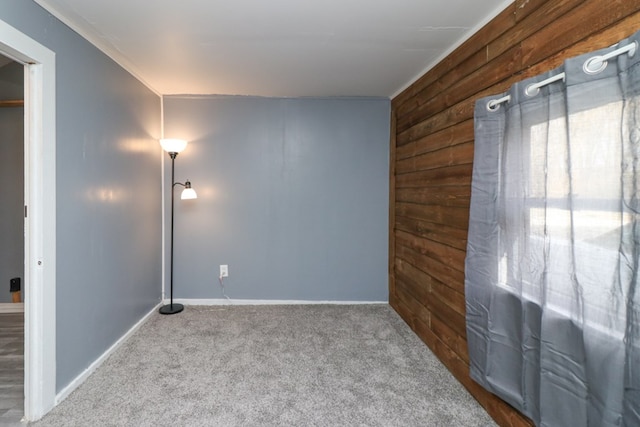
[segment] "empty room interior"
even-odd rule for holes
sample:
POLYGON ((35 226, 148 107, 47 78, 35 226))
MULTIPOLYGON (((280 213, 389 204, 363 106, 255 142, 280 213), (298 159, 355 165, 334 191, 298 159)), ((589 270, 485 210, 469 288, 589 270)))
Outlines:
POLYGON ((0 4, 0 178, 0 426, 172 425, 571 426, 640 426, 640 93, 640 2, 625 0, 404 0, 396 2, 330 1, 195 1, 3 0, 0 4))

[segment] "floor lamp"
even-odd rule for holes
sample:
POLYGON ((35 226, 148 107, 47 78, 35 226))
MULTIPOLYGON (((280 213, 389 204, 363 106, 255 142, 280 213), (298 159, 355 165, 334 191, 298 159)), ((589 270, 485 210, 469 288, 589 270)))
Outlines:
POLYGON ((161 139, 160 142, 162 147, 169 155, 171 159, 171 208, 170 263, 170 304, 163 305, 159 310, 160 313, 166 315, 180 313, 184 308, 183 304, 173 303, 173 263, 174 221, 174 189, 176 185, 184 186, 184 189, 181 195, 181 199, 194 199, 198 197, 191 185, 190 181, 185 181, 185 183, 175 182, 174 177, 174 167, 175 159, 179 153, 186 149, 187 141, 176 139, 161 139))

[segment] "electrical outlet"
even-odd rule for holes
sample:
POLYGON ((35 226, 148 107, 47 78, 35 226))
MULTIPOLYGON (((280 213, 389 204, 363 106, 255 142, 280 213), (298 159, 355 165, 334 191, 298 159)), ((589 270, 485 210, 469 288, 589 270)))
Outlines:
POLYGON ((229 276, 228 265, 220 265, 220 277, 227 277, 229 276))

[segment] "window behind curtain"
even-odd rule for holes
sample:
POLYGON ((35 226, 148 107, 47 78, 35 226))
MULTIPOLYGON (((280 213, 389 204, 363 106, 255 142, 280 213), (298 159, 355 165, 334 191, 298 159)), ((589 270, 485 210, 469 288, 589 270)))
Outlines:
POLYGON ((637 35, 612 48, 571 59, 558 70, 518 83, 509 92, 509 101, 491 105, 499 96, 479 100, 476 106, 476 139, 466 268, 467 330, 472 378, 543 426, 592 425, 640 425, 640 295, 637 290, 640 249, 640 182, 640 111, 638 107, 640 88, 639 54, 630 55, 626 51, 609 59, 606 68, 596 73, 585 72, 585 61, 638 42, 637 35), (527 93, 530 87, 562 73, 566 77, 527 93))

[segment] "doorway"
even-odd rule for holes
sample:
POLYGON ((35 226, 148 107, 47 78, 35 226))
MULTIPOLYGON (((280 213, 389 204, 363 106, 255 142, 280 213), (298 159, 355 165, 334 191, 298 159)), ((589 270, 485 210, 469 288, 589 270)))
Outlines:
POLYGON ((20 421, 24 415, 24 312, 22 286, 24 275, 25 246, 24 209, 24 146, 24 65, 0 55, 0 148, 3 154, 0 158, 0 232, 1 237, 0 242, 0 339, 2 343, 0 355, 0 422, 4 424, 14 424, 20 421))
POLYGON ((55 320, 56 298, 56 183, 55 176, 56 139, 55 124, 55 53, 0 19, 0 53, 24 66, 24 215, 24 279, 23 283, 24 307, 24 411, 26 420, 38 420, 56 404, 56 324, 55 320))

